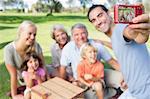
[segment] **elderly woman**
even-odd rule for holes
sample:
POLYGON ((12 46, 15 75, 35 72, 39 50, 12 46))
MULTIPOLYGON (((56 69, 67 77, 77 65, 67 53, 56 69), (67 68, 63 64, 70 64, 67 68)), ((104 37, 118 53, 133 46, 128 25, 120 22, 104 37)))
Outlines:
MULTIPOLYGON (((62 50, 65 45, 70 41, 70 37, 68 35, 66 30, 63 25, 59 24, 55 24, 57 25, 54 25, 51 32, 51 36, 54 41, 55 39, 55 43, 51 46, 50 50, 52 55, 52 63, 51 68, 48 68, 49 71, 51 76, 53 77, 55 76, 59 76, 60 61, 61 55, 62 50)), ((69 76, 73 74, 72 73, 71 64, 68 65, 70 65, 67 69, 68 74, 67 77, 68 79, 66 80, 71 80, 71 78, 69 78, 73 76, 69 76)))
POLYGON ((24 85, 24 81, 22 80, 21 73, 21 65, 23 61, 26 54, 30 52, 35 52, 41 59, 44 64, 44 60, 42 50, 39 44, 37 43, 35 38, 36 38, 37 27, 36 26, 33 22, 29 21, 23 21, 20 25, 18 29, 18 38, 12 42, 5 46, 4 51, 4 59, 6 67, 10 75, 10 81, 11 95, 13 99, 22 99, 23 97, 24 96, 20 94, 17 89, 17 83, 19 80, 20 85, 24 85))

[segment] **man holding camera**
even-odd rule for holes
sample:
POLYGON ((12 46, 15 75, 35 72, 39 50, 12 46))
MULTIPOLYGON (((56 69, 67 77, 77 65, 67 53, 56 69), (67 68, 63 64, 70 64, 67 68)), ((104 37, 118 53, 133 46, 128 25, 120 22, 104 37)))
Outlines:
POLYGON ((149 21, 150 19, 150 15, 146 14, 140 15, 134 18, 132 21, 135 24, 114 24, 112 19, 107 8, 105 6, 101 5, 94 5, 89 9, 88 13, 88 17, 89 21, 93 24, 98 31, 104 32, 107 36, 111 38, 112 42, 112 46, 116 56, 121 66, 121 71, 123 74, 124 79, 128 86, 128 89, 118 98, 121 99, 149 99, 150 95, 150 71, 149 73, 150 67, 150 55, 146 46, 145 42, 147 42, 149 37, 150 31, 150 25, 149 21))

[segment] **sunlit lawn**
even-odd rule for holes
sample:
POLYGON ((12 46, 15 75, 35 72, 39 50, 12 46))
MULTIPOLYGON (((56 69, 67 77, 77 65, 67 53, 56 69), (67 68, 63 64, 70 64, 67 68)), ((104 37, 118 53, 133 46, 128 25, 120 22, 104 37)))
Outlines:
POLYGON ((10 90, 9 80, 9 76, 4 64, 3 57, 3 47, 9 42, 13 40, 17 37, 17 28, 20 22, 21 22, 24 20, 31 20, 36 23, 36 24, 38 28, 37 36, 37 40, 40 44, 42 47, 43 51, 46 61, 47 64, 51 63, 50 45, 54 42, 51 38, 50 35, 50 30, 52 27, 52 25, 59 23, 59 24, 63 24, 66 28, 69 34, 70 34, 70 27, 74 24, 80 22, 80 23, 84 23, 88 28, 90 37, 93 38, 97 38, 102 37, 102 39, 106 39, 104 35, 100 36, 96 30, 95 32, 95 30, 88 21, 86 17, 86 16, 81 13, 72 13, 70 14, 66 13, 54 14, 54 16, 51 16, 47 17, 46 14, 23 14, 5 13, 0 13, 0 64, 1 62, 0 71, 0 99, 3 98, 9 98, 5 96, 5 93, 10 90))
POLYGON ((38 28, 37 36, 37 40, 40 44, 43 50, 43 51, 45 58, 47 64, 51 63, 50 45, 54 42, 51 38, 50 35, 50 30, 52 26, 53 25, 59 23, 59 24, 63 24, 66 28, 69 34, 70 34, 70 29, 72 25, 79 22, 80 23, 82 23, 86 25, 89 31, 89 37, 92 38, 106 40, 110 41, 109 40, 104 34, 100 33, 94 29, 94 28, 88 21, 86 17, 86 15, 84 15, 81 13, 70 13, 72 14, 64 13, 56 14, 56 13, 52 16, 47 17, 46 14, 22 14, 4 13, 0 13, 0 99, 4 99, 9 98, 5 96, 5 93, 10 90, 9 80, 9 76, 4 64, 3 57, 3 49, 4 45, 11 41, 15 39, 17 35, 17 28, 21 21, 22 22, 24 20, 31 20, 36 23, 36 24, 38 28))

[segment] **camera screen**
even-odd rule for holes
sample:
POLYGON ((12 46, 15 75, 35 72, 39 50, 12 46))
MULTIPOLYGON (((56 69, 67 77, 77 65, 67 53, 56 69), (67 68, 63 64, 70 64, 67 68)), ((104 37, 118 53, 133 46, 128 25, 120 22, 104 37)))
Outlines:
POLYGON ((118 18, 119 22, 131 22, 131 21, 135 16, 134 8, 132 7, 121 7, 121 5, 118 9, 118 18))

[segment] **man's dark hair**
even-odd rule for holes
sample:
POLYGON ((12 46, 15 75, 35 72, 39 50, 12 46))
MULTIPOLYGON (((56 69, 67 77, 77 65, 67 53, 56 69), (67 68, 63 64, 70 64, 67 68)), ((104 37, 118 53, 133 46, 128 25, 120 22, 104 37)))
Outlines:
POLYGON ((87 16, 89 21, 90 21, 89 17, 89 13, 94 9, 98 7, 102 8, 105 12, 108 12, 108 10, 104 5, 98 4, 97 5, 93 5, 89 8, 87 16))

